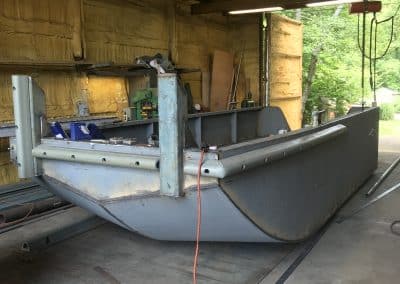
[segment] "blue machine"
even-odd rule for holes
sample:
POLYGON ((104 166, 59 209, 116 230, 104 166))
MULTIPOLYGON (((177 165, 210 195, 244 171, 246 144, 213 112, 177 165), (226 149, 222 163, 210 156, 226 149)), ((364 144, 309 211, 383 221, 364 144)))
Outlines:
POLYGON ((91 139, 105 139, 105 137, 102 133, 94 123, 89 123, 87 127, 91 136, 91 139))
POLYGON ((88 128, 87 128, 85 123, 75 122, 73 122, 70 124, 71 140, 75 141, 84 140, 88 140, 92 139, 92 137, 88 128))
POLYGON ((58 139, 64 139, 68 138, 67 134, 66 134, 61 125, 59 122, 52 122, 50 126, 52 134, 58 139))

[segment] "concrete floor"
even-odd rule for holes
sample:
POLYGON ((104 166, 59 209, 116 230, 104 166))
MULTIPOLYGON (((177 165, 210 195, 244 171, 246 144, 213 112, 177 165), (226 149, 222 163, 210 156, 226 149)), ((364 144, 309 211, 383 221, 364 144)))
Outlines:
MULTIPOLYGON (((400 220, 400 190, 394 192, 341 223, 334 222, 309 254, 302 262, 288 280, 286 283, 400 283, 400 237, 393 234, 390 229, 391 223, 396 220, 400 220)), ((368 200, 363 196, 366 191, 362 188, 341 211, 338 215, 348 216, 354 209, 358 208, 368 200)), ((397 167, 382 185, 372 198, 392 186, 400 182, 400 167, 397 167)), ((400 153, 380 152, 381 165, 386 168, 400 153)), ((373 184, 374 178, 368 183, 373 184)))
MULTIPOLYGON (((148 239, 132 233, 107 222, 106 224, 71 239, 57 244, 37 253, 29 254, 22 253, 17 251, 23 241, 34 237, 32 231, 41 231, 46 225, 37 228, 34 224, 4 235, 0 237, 0 283, 190 283, 194 248, 193 243, 177 242, 162 242, 148 239)), ((262 280, 274 266, 293 249, 294 245, 257 244, 202 243, 200 256, 199 283, 257 283, 262 280)), ((62 219, 70 219, 74 212, 74 219, 80 219, 85 213, 75 208, 73 212, 63 213, 51 218, 63 224, 62 219)), ((53 221, 46 221, 50 227, 53 221)))
MULTIPOLYGON (((193 243, 162 242, 151 240, 129 232, 109 223, 35 253, 21 253, 18 249, 22 242, 54 229, 63 224, 88 217, 87 213, 77 207, 38 222, 32 223, 26 226, 0 236, 0 283, 190 283, 193 253, 193 243)), ((400 218, 400 190, 339 224, 333 223, 311 251, 289 277, 287 283, 396 283, 400 281, 400 237, 393 235, 388 227, 392 221, 400 218)), ((203 243, 200 250, 199 269, 199 283, 274 283, 298 256, 304 245, 203 243)), ((380 165, 376 175, 359 191, 338 214, 345 215, 367 201, 362 195, 399 153, 380 152, 380 165)), ((400 181, 400 166, 393 173, 381 187, 379 192, 400 181)), ((391 145, 392 151, 400 148, 395 139, 391 145)))

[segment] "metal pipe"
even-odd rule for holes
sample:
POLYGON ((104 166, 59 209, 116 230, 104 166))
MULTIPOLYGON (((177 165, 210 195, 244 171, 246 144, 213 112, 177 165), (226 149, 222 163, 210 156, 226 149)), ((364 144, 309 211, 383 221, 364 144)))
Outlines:
POLYGON ((30 216, 34 215, 50 210, 66 205, 68 202, 62 200, 56 197, 52 197, 45 199, 36 201, 31 203, 27 203, 21 204, 9 209, 4 210, 0 212, 0 227, 4 227, 4 226, 13 224, 17 221, 24 219, 24 217, 30 215, 30 216))
MULTIPOLYGON (((347 131, 347 127, 343 125, 339 124, 318 132, 286 142, 266 147, 262 149, 255 150, 245 153, 220 160, 207 160, 203 163, 202 170, 202 175, 217 178, 224 178, 257 167, 279 160, 283 159, 290 156, 323 143, 343 134, 347 131)), ((198 167, 198 161, 190 161, 185 164, 184 170, 186 174, 196 175, 198 167)))
POLYGON ((39 145, 32 150, 33 156, 37 158, 55 160, 78 162, 84 163, 131 168, 137 168, 151 170, 158 170, 159 166, 159 158, 146 156, 135 155, 124 153, 109 152, 90 150, 71 149, 60 147, 54 147, 43 145, 39 145))
POLYGON ((392 187, 386 190, 373 199, 363 205, 359 208, 353 211, 349 214, 341 217, 336 220, 337 223, 340 223, 349 218, 355 215, 361 211, 375 203, 381 199, 385 197, 391 193, 399 189, 400 189, 400 182, 392 187))
POLYGON ((365 195, 368 197, 372 195, 378 188, 381 184, 389 175, 395 168, 399 163, 400 161, 400 155, 386 170, 382 175, 376 182, 368 191, 365 195))

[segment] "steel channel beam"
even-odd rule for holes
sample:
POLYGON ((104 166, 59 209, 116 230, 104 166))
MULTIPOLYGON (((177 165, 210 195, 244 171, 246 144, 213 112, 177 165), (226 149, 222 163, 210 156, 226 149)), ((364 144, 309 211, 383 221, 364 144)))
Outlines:
POLYGON ((29 178, 34 176, 34 166, 32 153, 33 143, 33 139, 31 131, 32 127, 31 120, 31 95, 30 97, 31 81, 29 76, 12 75, 12 87, 14 112, 16 128, 17 160, 18 174, 20 178, 29 178))
MULTIPOLYGON (((224 178, 257 167, 276 161, 306 150, 310 148, 318 145, 345 133, 348 130, 346 126, 339 124, 318 132, 286 142, 256 150, 251 151, 220 160, 209 160, 205 161, 202 167, 202 176, 206 176, 220 178, 224 178)), ((185 165, 185 173, 187 174, 196 175, 198 168, 196 161, 188 161, 185 165)))
MULTIPOLYGON (((164 177, 162 170, 162 163, 163 155, 154 157, 124 153, 77 149, 47 146, 43 144, 34 148, 32 152, 34 157, 43 159, 58 160, 112 166, 131 168, 139 168, 149 170, 158 170, 160 167, 160 179, 165 182, 172 182, 168 184, 164 184, 168 190, 165 195, 172 196, 179 196, 179 192, 171 190, 179 188, 180 184, 175 184, 176 188, 168 187, 179 178, 183 178, 183 174, 197 175, 198 167, 198 157, 183 161, 183 151, 179 153, 175 152, 182 160, 182 172, 169 170, 164 168, 164 177), (171 181, 167 178, 173 178, 171 181)), ((205 159, 202 168, 202 176, 219 178, 223 178, 249 170, 290 156, 321 144, 346 133, 347 127, 343 125, 339 124, 312 134, 289 141, 244 153, 219 160, 211 159, 205 159)), ((166 160, 170 164, 175 162, 175 168, 178 164, 177 161, 166 160)))
POLYGON ((186 110, 184 94, 180 89, 177 74, 160 74, 158 77, 158 82, 159 118, 159 140, 161 157, 160 158, 160 192, 162 195, 175 197, 183 195, 183 183, 184 179, 183 166, 183 150, 185 143, 185 126, 186 110))
POLYGON ((110 166, 145 169, 150 170, 157 170, 159 167, 159 161, 158 157, 134 155, 125 153, 108 152, 93 150, 87 150, 71 149, 59 147, 55 147, 47 146, 42 144, 34 148, 32 151, 34 157, 44 159, 77 162, 110 166))

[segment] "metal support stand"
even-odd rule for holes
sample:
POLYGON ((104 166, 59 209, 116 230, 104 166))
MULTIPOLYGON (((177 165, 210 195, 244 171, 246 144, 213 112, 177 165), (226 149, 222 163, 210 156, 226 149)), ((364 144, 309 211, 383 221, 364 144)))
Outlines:
POLYGON ((183 183, 184 179, 183 168, 183 154, 185 131, 185 111, 186 109, 184 96, 179 86, 177 74, 160 74, 158 78, 159 121, 159 141, 161 157, 160 158, 160 193, 163 195, 176 197, 183 196, 183 183))
POLYGON ((13 75, 12 78, 13 98, 15 122, 16 128, 17 159, 18 173, 20 178, 29 178, 34 176, 40 174, 40 167, 39 163, 32 155, 32 149, 40 143, 45 115, 45 97, 43 92, 34 82, 31 77, 22 75, 13 75))

